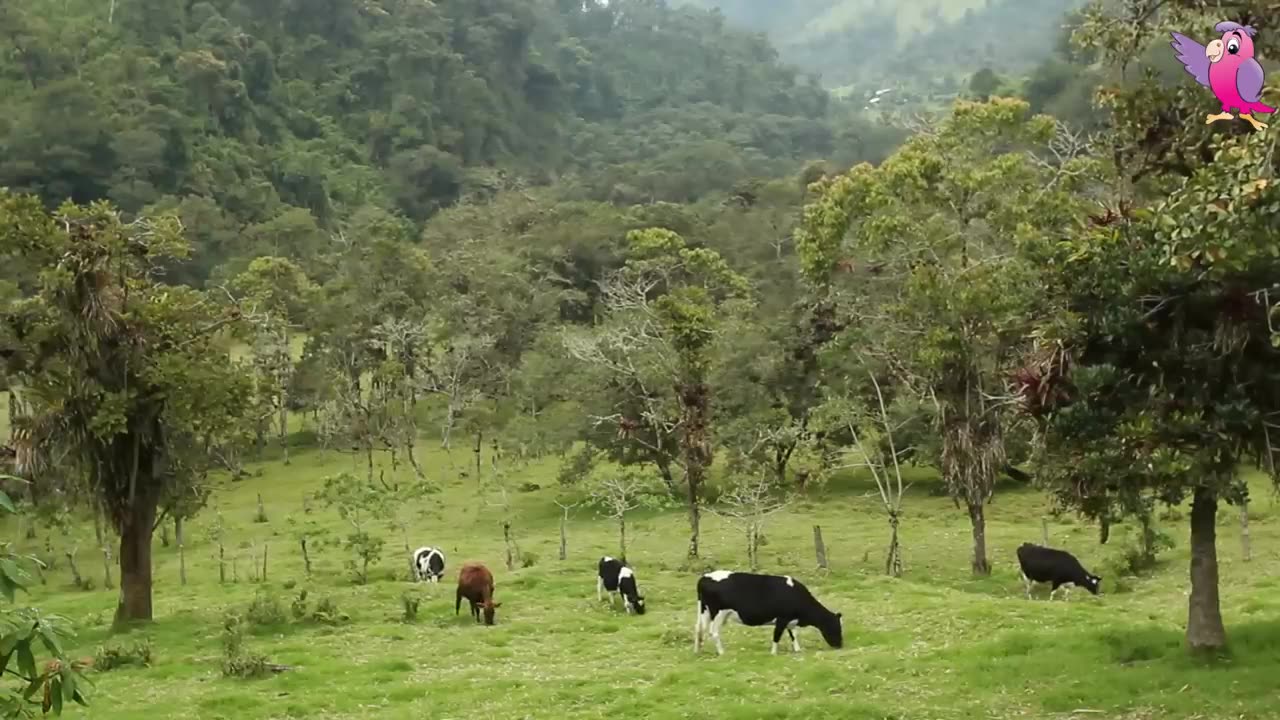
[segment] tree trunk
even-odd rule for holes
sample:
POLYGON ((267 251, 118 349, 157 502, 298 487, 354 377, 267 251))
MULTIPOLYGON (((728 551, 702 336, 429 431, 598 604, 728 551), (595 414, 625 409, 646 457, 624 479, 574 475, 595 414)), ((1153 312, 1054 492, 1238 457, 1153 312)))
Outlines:
POLYGON ((820 526, 814 524, 813 529, 814 544, 817 564, 820 569, 827 569, 828 565, 826 549, 822 536, 820 526))
POLYGON ((107 539, 104 527, 102 508, 100 503, 95 502, 94 513, 94 525, 96 541, 102 553, 104 565, 104 575, 103 588, 109 590, 114 588, 111 569, 112 565, 112 557, 110 545, 107 539))
POLYGON ((1199 487, 1195 490, 1191 512, 1191 553, 1190 570, 1191 588, 1186 635, 1188 646, 1194 651, 1210 651, 1224 647, 1226 643, 1225 631, 1220 610, 1218 564, 1216 552, 1216 521, 1217 501, 1216 494, 1210 489, 1199 487))
POLYGON ((627 547, 626 542, 626 527, 625 516, 619 516, 619 538, 620 558, 625 564, 627 547))
POLYGON ((506 550, 506 566, 509 572, 513 570, 515 561, 513 550, 513 544, 510 531, 510 523, 504 520, 503 524, 504 542, 506 550))
POLYGON ((183 534, 183 522, 181 517, 174 517, 174 529, 175 541, 178 548, 180 584, 184 587, 187 583, 187 578, 185 562, 185 546, 183 534))
POLYGON ((972 572, 976 575, 985 576, 990 575, 991 570, 986 551, 985 522, 984 508, 981 502, 968 505, 968 510, 971 521, 973 542, 972 572))
POLYGON ((1245 562, 1251 561, 1251 541, 1249 528, 1248 505, 1247 498, 1241 502, 1239 515, 1241 528, 1242 557, 1245 562))
POLYGON ((476 483, 480 485, 482 466, 481 460, 483 432, 477 431, 475 439, 475 445, 473 450, 475 458, 476 483))
POLYGON ((690 537, 688 557, 699 558, 700 518, 699 495, 712 459, 708 436, 710 402, 708 386, 702 382, 688 382, 677 387, 680 402, 682 418, 681 444, 685 462, 685 477, 688 494, 690 537))
POLYGON ((264 542, 261 570, 261 580, 263 583, 267 582, 268 552, 269 545, 264 542))
POLYGON ((283 455, 283 465, 290 465, 288 441, 287 442, 288 430, 288 411, 287 406, 288 394, 287 387, 281 390, 279 401, 280 406, 279 413, 279 439, 283 455))
POLYGON ((896 513, 890 513, 889 523, 891 527, 891 537, 886 559, 885 570, 886 574, 895 577, 901 577, 902 569, 901 551, 899 541, 899 519, 896 513))
POLYGON ((1048 521, 1045 517, 1041 519, 1042 531, 1042 544, 1047 547, 1049 544, 1049 532, 1048 521))
POLYGON ((78 548, 72 548, 71 550, 65 551, 65 555, 68 561, 70 571, 72 575, 72 579, 73 585, 77 588, 84 588, 84 581, 75 562, 75 558, 78 548))
POLYGON ((675 480, 671 471, 670 462, 663 460, 654 462, 658 468, 663 481, 672 497, 678 497, 679 493, 679 488, 675 480))
POLYGON ((405 448, 406 455, 411 465, 415 472, 415 475, 418 480, 425 480, 426 476, 419 463, 416 457, 415 450, 415 441, 413 437, 416 433, 416 427, 411 432, 405 448))
POLYGON ((1109 541, 1110 523, 1109 519, 1104 517, 1100 520, 1099 531, 1099 543, 1104 545, 1109 541))
POLYGON ((364 448, 366 457, 367 481, 372 486, 374 478, 373 443, 366 437, 364 441, 364 448))
POLYGON ((561 517, 559 529, 559 537, 560 541, 559 548, 559 560, 564 562, 567 558, 567 526, 568 510, 564 509, 561 517))
POLYGON ((162 524, 160 528, 160 540, 163 548, 168 548, 170 545, 170 541, 168 528, 168 524, 162 524))
POLYGON ((152 537, 157 506, 154 499, 143 497, 140 493, 135 499, 131 512, 124 520, 120 528, 120 547, 119 556, 121 579, 120 596, 114 623, 120 625, 135 621, 149 621, 153 619, 152 595, 152 537))

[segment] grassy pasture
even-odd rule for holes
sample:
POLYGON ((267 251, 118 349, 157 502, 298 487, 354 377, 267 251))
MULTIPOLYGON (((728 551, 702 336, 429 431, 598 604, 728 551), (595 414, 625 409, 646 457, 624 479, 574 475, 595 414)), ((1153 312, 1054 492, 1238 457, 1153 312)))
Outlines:
MULTIPOLYGON (((1024 540, 1038 541, 1048 501, 1034 490, 1004 489, 988 512, 992 577, 974 580, 968 572, 969 532, 966 515, 929 491, 936 480, 919 472, 907 499, 903 533, 907 572, 899 581, 881 575, 887 528, 865 477, 846 475, 792 507, 766 530, 765 571, 794 574, 845 619, 846 648, 827 650, 815 630, 801 631, 802 654, 769 655, 770 629, 727 626, 725 657, 692 654, 695 577, 703 568, 740 568, 746 559, 742 539, 716 517, 704 518, 704 563, 686 568, 686 520, 678 509, 635 516, 629 524, 630 554, 650 611, 640 618, 595 601, 594 564, 601 554, 616 554, 616 530, 586 509, 576 510, 569 528, 569 560, 559 562, 554 462, 513 470, 511 487, 533 482, 543 489, 513 493, 514 527, 521 550, 536 557, 532 567, 505 570, 499 511, 477 496, 475 477, 461 477, 471 454, 455 450, 451 461, 441 450, 425 454, 425 467, 444 489, 413 506, 413 544, 441 544, 449 555, 445 582, 435 586, 407 583, 401 537, 386 529, 387 549, 368 586, 354 586, 342 566, 345 551, 331 545, 315 553, 315 577, 308 583, 287 520, 325 476, 354 466, 353 458, 333 452, 297 451, 290 467, 273 460, 249 467, 252 478, 222 484, 216 496, 240 580, 219 585, 215 548, 207 535, 216 513, 212 506, 188 525, 188 586, 179 586, 176 549, 156 543, 156 623, 124 636, 108 635, 116 592, 73 590, 64 560, 33 591, 32 601, 72 622, 75 655, 147 635, 156 649, 153 667, 90 674, 96 685, 92 708, 74 715, 97 719, 256 718, 607 718, 912 718, 1280 718, 1274 702, 1280 655, 1280 517, 1260 479, 1252 515, 1253 560, 1243 563, 1234 510, 1219 515, 1223 605, 1233 654, 1209 665, 1185 657, 1181 634, 1186 612, 1186 513, 1162 524, 1179 542, 1155 573, 1117 588, 1112 567, 1130 528, 1116 528, 1108 546, 1097 545, 1096 528, 1066 518, 1049 521, 1051 543, 1074 551, 1091 570, 1104 576, 1104 596, 1074 591, 1069 602, 1047 602, 1045 586, 1025 601, 1012 550, 1024 540), (227 608, 245 609, 258 592, 276 596, 286 608, 302 587, 315 599, 330 595, 351 620, 337 627, 293 622, 255 629, 247 648, 297 669, 260 681, 224 679, 220 672, 220 619, 227 608), (484 560, 496 574, 497 626, 475 626, 465 608, 454 617, 452 581, 462 560, 484 560), (248 582, 250 544, 269 545, 267 581, 248 582), (829 574, 814 570, 812 525, 822 525, 832 563, 829 574), (400 596, 407 591, 423 598, 417 623, 402 623, 400 596), (253 523, 258 492, 264 497, 268 522, 253 523)), ((101 582, 102 569, 89 526, 80 528, 77 539, 81 572, 101 582)), ((341 520, 316 504, 312 515, 340 534, 341 520)))

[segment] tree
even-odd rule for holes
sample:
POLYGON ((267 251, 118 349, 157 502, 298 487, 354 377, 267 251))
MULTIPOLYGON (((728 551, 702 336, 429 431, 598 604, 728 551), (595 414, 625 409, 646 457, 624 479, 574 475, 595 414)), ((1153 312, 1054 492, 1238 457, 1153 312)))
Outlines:
MULTIPOLYGON (((690 522, 689 557, 697 557, 700 526, 700 496, 713 456, 711 425, 711 389, 712 347, 720 326, 727 318, 750 307, 750 287, 745 278, 733 271, 719 254, 709 249, 689 247, 681 236, 669 230, 652 228, 628 232, 629 256, 626 264, 607 279, 602 287, 608 317, 600 329, 591 334, 571 333, 565 336, 566 347, 575 358, 606 369, 622 381, 640 383, 644 397, 654 397, 649 406, 657 405, 659 382, 671 388, 670 403, 676 410, 676 430, 690 522)), ((616 415, 611 416, 624 432, 639 425, 636 419, 616 415)))
POLYGON ((207 434, 209 424, 236 418, 248 401, 248 379, 212 342, 214 331, 236 321, 235 312, 222 312, 200 292, 159 282, 156 274, 164 261, 184 256, 188 249, 173 218, 142 218, 126 224, 108 204, 66 205, 47 215, 34 197, 0 194, 0 249, 38 261, 42 267, 34 296, 10 305, 3 314, 10 377, 19 379, 49 439, 79 457, 88 487, 100 497, 120 538, 121 595, 115 618, 117 623, 152 619, 151 541, 159 505, 169 484, 190 482, 186 474, 166 471, 179 436, 207 434))
POLYGON ((1054 284, 1070 311, 1043 329, 1041 352, 1018 374, 1025 408, 1043 424, 1047 479, 1062 502, 1093 517, 1139 515, 1148 496, 1175 505, 1190 496, 1191 587, 1186 638, 1192 650, 1216 650, 1227 643, 1220 611, 1215 521, 1220 501, 1241 505, 1249 497, 1237 467, 1250 459, 1279 483, 1276 416, 1280 416, 1280 299, 1272 295, 1280 264, 1265 230, 1266 217, 1280 205, 1280 188, 1271 179, 1258 179, 1269 157, 1265 141, 1224 139, 1213 163, 1198 170, 1168 195, 1127 216, 1099 217, 1053 256, 1054 284))
POLYGON ((627 549, 626 518, 628 513, 652 504, 652 481, 648 476, 634 469, 625 467, 597 473, 597 477, 592 484, 591 496, 595 504, 600 507, 607 517, 617 522, 619 537, 619 557, 625 562, 627 549))
POLYGON ((259 397, 269 400, 278 422, 278 435, 286 466, 289 462, 287 438, 290 402, 289 395, 295 368, 292 348, 293 330, 307 322, 309 312, 317 297, 317 290, 302 270, 290 260, 279 257, 264 256, 253 259, 246 270, 232 280, 231 289, 242 297, 240 303, 245 309, 256 373, 259 397))
MULTIPOLYGON (((969 512, 973 536, 972 572, 983 576, 991 571, 986 552, 985 507, 991 500, 997 471, 1005 464, 1004 432, 1010 409, 1005 377, 1042 305, 1036 266, 1020 248, 1027 242, 1059 233, 1073 222, 1080 200, 1076 193, 1092 166, 1070 134, 1046 116, 1030 117, 1026 102, 1000 99, 987 103, 958 102, 947 120, 913 138, 877 169, 865 164, 821 185, 821 196, 805 208, 804 223, 797 233, 797 249, 806 278, 822 303, 834 303, 842 314, 840 344, 891 370, 899 386, 930 404, 942 443, 937 461, 952 498, 969 512)), ((840 372, 840 355, 828 353, 840 372)))
POLYGON ((764 528, 769 517, 785 509, 790 503, 790 499, 780 494, 776 476, 766 464, 749 464, 720 496, 718 505, 710 508, 711 512, 724 518, 744 532, 749 566, 753 572, 760 568, 759 553, 764 528))

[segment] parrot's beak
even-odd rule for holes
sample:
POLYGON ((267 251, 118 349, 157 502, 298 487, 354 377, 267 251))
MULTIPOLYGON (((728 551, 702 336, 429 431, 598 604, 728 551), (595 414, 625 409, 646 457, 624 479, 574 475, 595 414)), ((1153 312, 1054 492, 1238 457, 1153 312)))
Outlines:
POLYGON ((1215 39, 1207 44, 1205 50, 1205 55, 1209 58, 1211 63, 1215 63, 1222 59, 1224 52, 1224 45, 1221 39, 1215 39))

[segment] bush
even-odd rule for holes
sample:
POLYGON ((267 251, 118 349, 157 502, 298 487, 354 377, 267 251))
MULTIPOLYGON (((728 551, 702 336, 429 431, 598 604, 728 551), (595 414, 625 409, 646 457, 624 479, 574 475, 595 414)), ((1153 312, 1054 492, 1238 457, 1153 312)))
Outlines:
POLYGON ((153 659, 153 649, 150 639, 144 639, 126 646, 120 645, 100 646, 95 653, 93 667, 100 672, 107 672, 118 668, 131 666, 150 667, 153 659))
POLYGON ((407 592, 401 595, 403 609, 402 620, 407 623, 416 621, 418 614, 421 599, 407 592))
POLYGON ((308 595, 308 591, 304 588, 291 603, 291 609, 293 617, 297 621, 301 621, 305 620, 308 614, 308 608, 309 604, 307 599, 308 595))
POLYGON ((283 625, 288 619, 284 607, 278 599, 265 593, 260 593, 253 599, 244 617, 249 624, 256 627, 283 625))
POLYGON ((260 677, 270 672, 270 665, 265 657, 259 654, 245 652, 243 645, 243 619, 233 611, 228 611, 224 617, 223 624, 223 657, 222 670, 225 677, 251 678, 260 677))
POLYGON ((342 614, 339 610, 335 601, 330 597, 326 596, 318 602, 315 610, 312 614, 312 620, 316 622, 327 624, 336 624, 350 620, 349 616, 342 614))
POLYGON ((535 566, 538 561, 538 557, 535 553, 529 552, 521 553, 520 563, 522 568, 529 568, 535 566))

